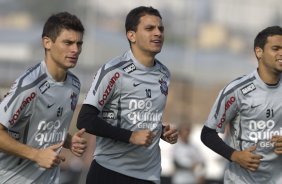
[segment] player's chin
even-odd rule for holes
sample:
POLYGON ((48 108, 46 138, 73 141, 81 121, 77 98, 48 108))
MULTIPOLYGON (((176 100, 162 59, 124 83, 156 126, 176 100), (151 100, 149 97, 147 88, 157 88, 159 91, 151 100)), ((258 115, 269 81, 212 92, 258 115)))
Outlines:
POLYGON ((76 65, 77 64, 69 64, 65 67, 68 69, 74 68, 76 65))
POLYGON ((77 60, 69 60, 67 66, 68 64, 68 68, 74 68, 76 66, 77 62, 77 60))
POLYGON ((161 49, 154 49, 153 48, 152 53, 154 53, 155 55, 161 52, 161 49))

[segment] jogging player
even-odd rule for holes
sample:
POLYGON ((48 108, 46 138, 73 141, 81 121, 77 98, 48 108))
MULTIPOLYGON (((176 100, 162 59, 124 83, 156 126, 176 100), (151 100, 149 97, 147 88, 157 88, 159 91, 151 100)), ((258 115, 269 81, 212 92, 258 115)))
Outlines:
POLYGON ((176 129, 170 128, 170 125, 162 126, 162 117, 167 98, 170 79, 170 74, 167 68, 159 61, 155 57, 161 50, 164 39, 164 29, 161 16, 158 10, 151 7, 146 7, 142 6, 131 10, 127 16, 125 24, 127 38, 130 45, 130 49, 122 55, 110 61, 101 67, 97 73, 85 100, 79 115, 77 124, 78 128, 85 128, 88 133, 96 135, 96 147, 93 160, 87 178, 87 184, 99 184, 103 183, 112 184, 139 184, 160 183, 161 165, 161 159, 159 143, 159 139, 161 136, 167 141, 171 143, 176 143, 178 135, 176 129))
POLYGON ((274 184, 278 184, 282 183, 282 177, 281 173, 282 165, 282 123, 281 119, 282 113, 282 82, 281 78, 282 68, 282 28, 278 26, 272 26, 264 29, 257 35, 254 41, 254 49, 255 55, 258 61, 258 68, 249 74, 243 76, 234 80, 221 90, 218 97, 202 130, 201 138, 204 144, 230 161, 224 176, 224 184, 234 183, 239 184, 254 183, 258 184, 263 183, 274 184), (220 138, 217 133, 223 133, 228 123, 230 130, 231 141, 226 144, 220 138))
POLYGON ((42 36, 42 43, 45 50, 45 56, 44 60, 32 67, 24 73, 17 79, 0 105, 0 183, 3 184, 59 184, 60 169, 59 164, 66 159, 60 153, 62 146, 70 150, 75 156, 81 156, 85 150, 86 146, 86 141, 82 136, 85 130, 83 129, 71 136, 68 131, 73 114, 77 103, 80 90, 80 82, 78 78, 68 70, 76 66, 82 48, 84 28, 80 21, 77 17, 66 12, 62 12, 49 17, 44 26, 42 36))

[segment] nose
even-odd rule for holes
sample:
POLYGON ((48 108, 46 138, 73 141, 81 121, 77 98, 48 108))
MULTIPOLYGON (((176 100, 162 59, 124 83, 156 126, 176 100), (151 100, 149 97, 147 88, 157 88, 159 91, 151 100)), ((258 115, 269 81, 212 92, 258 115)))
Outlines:
POLYGON ((280 56, 282 56, 282 48, 280 48, 278 53, 279 53, 280 56))
POLYGON ((155 35, 159 36, 163 34, 163 32, 158 28, 156 28, 155 31, 155 35))
POLYGON ((73 44, 71 48, 71 52, 77 53, 81 51, 81 46, 77 44, 73 44))

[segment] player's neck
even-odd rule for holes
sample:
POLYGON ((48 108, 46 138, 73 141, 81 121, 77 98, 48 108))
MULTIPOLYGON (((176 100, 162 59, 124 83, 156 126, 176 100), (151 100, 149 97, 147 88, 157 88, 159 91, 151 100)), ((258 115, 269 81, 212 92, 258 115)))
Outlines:
POLYGON ((142 52, 132 49, 132 52, 134 56, 138 61, 138 62, 147 67, 151 67, 155 65, 155 55, 153 55, 150 53, 146 53, 142 52))
POLYGON ((67 71, 61 68, 54 64, 56 63, 52 62, 47 62, 45 59, 45 61, 47 68, 48 72, 52 77, 55 81, 60 82, 61 82, 65 81, 66 77, 66 73, 67 71))
POLYGON ((264 82, 265 83, 269 85, 275 85, 279 83, 280 79, 280 73, 276 73, 278 74, 271 72, 265 71, 261 68, 257 69, 257 70, 260 77, 264 82))

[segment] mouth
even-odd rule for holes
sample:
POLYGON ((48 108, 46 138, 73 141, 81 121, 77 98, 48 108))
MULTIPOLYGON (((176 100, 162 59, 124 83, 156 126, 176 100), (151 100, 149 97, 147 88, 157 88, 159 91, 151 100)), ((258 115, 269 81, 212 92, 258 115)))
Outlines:
POLYGON ((154 45, 159 47, 162 46, 162 42, 163 44, 162 40, 153 40, 150 42, 154 44, 154 45))
POLYGON ((163 42, 160 40, 152 40, 151 42, 160 44, 161 43, 163 42))
POLYGON ((72 63, 76 64, 78 59, 78 57, 67 57, 68 60, 72 63))

